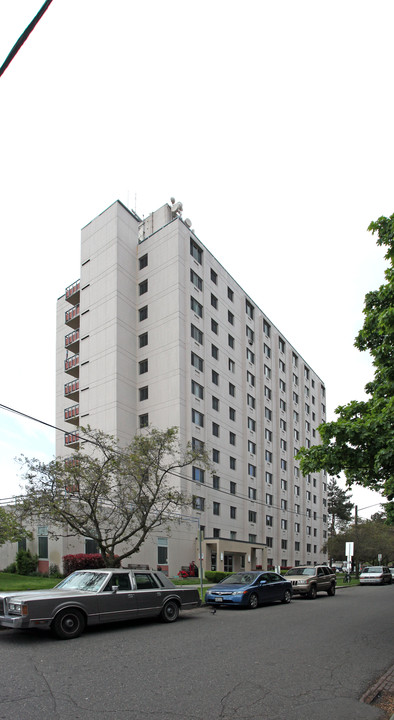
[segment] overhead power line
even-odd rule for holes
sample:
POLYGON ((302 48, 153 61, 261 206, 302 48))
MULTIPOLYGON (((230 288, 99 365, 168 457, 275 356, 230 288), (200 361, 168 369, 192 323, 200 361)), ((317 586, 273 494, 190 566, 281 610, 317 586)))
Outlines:
POLYGON ((48 8, 52 1, 53 0, 46 0, 39 11, 27 27, 14 45, 4 62, 0 68, 0 77, 1 77, 31 33, 37 24, 48 8))

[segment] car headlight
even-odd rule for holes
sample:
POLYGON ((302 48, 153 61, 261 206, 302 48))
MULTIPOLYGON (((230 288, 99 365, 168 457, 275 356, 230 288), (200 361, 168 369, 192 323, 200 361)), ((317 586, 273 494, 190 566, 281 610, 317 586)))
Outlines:
POLYGON ((308 580, 304 579, 302 579, 298 581, 298 584, 301 585, 301 584, 304 585, 308 583, 308 580))
POLYGON ((234 591, 233 590, 232 595, 243 595, 244 591, 234 591))
POLYGON ((21 615, 27 615, 27 605, 20 602, 15 602, 11 601, 8 605, 8 611, 10 614, 21 615))

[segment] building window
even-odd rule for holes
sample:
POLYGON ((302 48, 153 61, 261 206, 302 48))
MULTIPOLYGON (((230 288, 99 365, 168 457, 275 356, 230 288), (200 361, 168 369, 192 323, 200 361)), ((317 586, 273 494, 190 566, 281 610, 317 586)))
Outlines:
POLYGON ((282 399, 280 399, 280 410, 284 412, 286 411, 286 402, 282 399))
POLYGON ((248 348, 246 350, 246 357, 249 362, 253 364, 255 363, 255 356, 253 352, 248 348))
POLYGON ((147 413, 146 413, 139 416, 139 427, 142 428, 148 427, 149 423, 149 417, 147 413))
POLYGON ((248 466, 248 475, 252 477, 256 477, 256 466, 252 465, 254 464, 249 463, 248 466))
POLYGON ((204 498, 198 496, 194 496, 193 499, 193 508, 200 511, 204 511, 205 506, 205 502, 204 498))
POLYGON ((38 526, 37 530, 38 542, 38 555, 39 559, 48 559, 48 526, 38 526))
POLYGON ((217 397, 213 396, 212 397, 212 407, 215 411, 219 411, 219 400, 217 397))
POLYGON ((265 439, 266 441, 271 442, 272 440, 272 431, 267 428, 266 427, 264 433, 265 439))
POLYGON ((265 320, 263 322, 263 332, 264 332, 266 336, 270 337, 270 330, 271 328, 269 323, 265 320))
POLYGON ((148 291, 148 279, 146 279, 140 283, 139 284, 139 294, 140 296, 144 294, 148 291))
POLYGON ((194 340, 200 344, 203 344, 203 335, 202 331, 192 324, 191 325, 191 336, 194 340))
POLYGON ((257 497, 257 491, 255 488, 251 487, 249 487, 248 490, 248 495, 251 500, 255 501, 257 497))
POLYGON ((309 370, 305 365, 304 367, 304 375, 305 379, 309 380, 309 370))
POLYGON ((300 523, 296 522, 295 522, 294 526, 295 528, 295 532, 298 533, 300 532, 300 523))
POLYGON ((219 516, 220 514, 220 503, 214 501, 213 504, 213 514, 219 516))
POLYGON ((212 433, 214 436, 219 437, 219 426, 217 423, 213 422, 212 423, 212 433))
POLYGON ((219 356, 219 351, 218 347, 213 344, 211 344, 211 354, 214 359, 218 360, 219 356))
POLYGON ((272 486, 273 477, 272 473, 271 473, 267 471, 265 473, 265 479, 267 484, 271 484, 272 486))
POLYGON ((264 376, 268 379, 272 378, 271 377, 271 369, 266 365, 264 365, 264 376))
POLYGON ((298 357, 293 351, 292 358, 292 363, 295 368, 299 367, 298 366, 298 357))
POLYGON ((273 517, 269 515, 266 515, 266 526, 271 527, 273 527, 273 517))
POLYGON ((228 314, 228 322, 232 325, 234 325, 234 315, 229 309, 228 314))
POLYGON ((220 488, 220 477, 216 475, 213 475, 213 489, 219 490, 220 488))
POLYGON ((196 451, 204 450, 204 442, 197 438, 192 437, 192 449, 196 451))
MULTIPOLYGON (((256 534, 249 534, 248 539, 249 543, 256 543, 256 534)), ((243 556, 241 556, 241 560, 244 560, 243 556)))
POLYGON ((248 516, 249 522, 254 523, 256 523, 257 517, 257 513, 254 511, 249 510, 248 512, 248 516))
POLYGON ((251 419, 253 418, 248 417, 247 421, 248 427, 248 429, 254 432, 256 428, 256 425, 255 420, 251 419))
POLYGON ((268 450, 266 448, 265 453, 265 458, 266 462, 272 463, 272 453, 268 450))
POLYGON ((146 253, 140 258, 139 259, 139 269, 141 270, 146 267, 148 266, 148 254, 146 253))
POLYGON ((217 322, 212 318, 211 319, 211 329, 214 334, 218 335, 218 327, 219 327, 217 322))
POLYGON ((203 252, 201 248, 191 239, 190 240, 190 253, 195 260, 200 264, 202 264, 202 256, 203 252))
POLYGON ((286 451, 287 449, 287 442, 282 437, 280 440, 280 446, 281 450, 286 451))
POLYGON ((295 551, 298 552, 300 551, 300 543, 299 541, 295 541, 295 551))
POLYGON ((229 287, 227 289, 227 293, 228 297, 232 302, 234 298, 234 293, 232 289, 229 287))
POLYGON ((287 509, 287 501, 283 499, 281 499, 281 510, 286 511, 287 509))
POLYGON ((232 519, 236 519, 236 507, 234 506, 230 506, 230 518, 232 519))
POLYGON ((237 534, 236 531, 230 531, 230 540, 236 540, 236 538, 237 534))
POLYGON ((255 385, 255 377, 251 372, 247 371, 247 381, 253 388, 255 385))
POLYGON ((236 446, 236 434, 232 432, 229 432, 229 441, 230 445, 236 446))
POLYGON ((249 440, 248 441, 248 452, 252 454, 256 454, 256 445, 253 441, 249 440))
POLYGON ((286 470, 287 468, 287 461, 282 458, 280 462, 280 466, 282 470, 286 470))
POLYGON ((264 344, 264 353, 268 359, 269 358, 271 357, 271 350, 269 346, 265 343, 264 344))
POLYGON ((233 397, 235 397, 235 385, 230 382, 229 383, 229 395, 233 397))
POLYGON ((230 494, 236 494, 236 483, 232 481, 230 481, 230 494))
POLYGON ((269 408, 265 407, 265 418, 270 421, 272 420, 272 412, 269 408))
POLYGON ((234 373, 235 371, 235 362, 231 359, 229 357, 228 364, 228 368, 230 372, 234 373))
POLYGON ((281 529, 283 530, 287 530, 287 520, 281 519, 281 529))
POLYGON ((286 369, 285 363, 280 359, 279 360, 279 370, 284 373, 285 373, 286 369))
POLYGON ((148 332, 146 332, 140 335, 139 336, 139 348, 145 347, 148 343, 148 332))
POLYGON ((190 277, 191 281, 195 286, 198 290, 202 291, 203 287, 203 282, 201 277, 197 275, 194 270, 190 269, 190 277))
POLYGON ((255 319, 254 318, 254 306, 251 304, 249 300, 246 300, 246 313, 251 320, 255 319))
POLYGON ((282 380, 280 379, 279 383, 279 387, 282 392, 286 392, 286 383, 282 380))
POLYGON ((212 370, 212 383, 218 386, 219 384, 219 375, 216 371, 212 370))
POLYGON ((236 459, 234 457, 230 457, 229 462, 230 460, 230 469, 235 470, 236 470, 236 459))
POLYGON ((192 422, 197 425, 201 427, 205 426, 204 425, 204 415, 198 411, 194 409, 192 409, 192 422))
POLYGON ((211 268, 210 272, 210 276, 211 280, 214 284, 217 284, 217 277, 218 277, 216 272, 211 268))
POLYGON ((204 483, 205 479, 205 471, 202 469, 195 466, 193 466, 192 469, 192 477, 195 482, 204 483))
POLYGON ((195 353, 191 352, 191 363, 193 367, 202 372, 204 367, 203 359, 195 353))
POLYGON ((229 408, 229 419, 233 421, 235 421, 236 417, 236 412, 234 408, 230 407, 229 408))
POLYGON ((266 500, 266 505, 271 506, 272 506, 273 498, 274 497, 270 494, 266 493, 265 502, 266 500))
POLYGON ((287 541, 286 539, 282 539, 281 542, 281 548, 282 550, 286 550, 287 548, 287 541))
POLYGON ((85 554, 96 554, 100 552, 99 547, 97 541, 91 538, 85 538, 85 554))
POLYGON ((279 337, 279 351, 283 353, 285 352, 285 343, 283 339, 279 337))
POLYGON ((213 294, 211 292, 211 306, 215 308, 216 310, 218 307, 218 301, 217 297, 213 294))
POLYGON ((285 491, 287 490, 287 480, 286 480, 282 478, 281 481, 281 489, 285 491))
POLYGON ((192 295, 191 297, 191 308, 193 312, 197 315, 202 318, 203 316, 203 307, 192 295))
POLYGON ((193 380, 191 380, 191 390, 192 394, 201 399, 205 398, 204 397, 204 390, 203 386, 193 380))
POLYGON ((147 319, 148 315, 148 306, 146 305, 139 309, 139 321, 143 321, 143 320, 147 319))
POLYGON ((143 374, 147 372, 148 372, 148 359, 146 359, 139 362, 139 374, 143 374))
POLYGON ((220 538, 220 529, 218 528, 213 528, 213 537, 216 538, 220 538))
POLYGON ((220 452, 219 450, 214 448, 213 450, 212 448, 212 458, 213 462, 218 463, 220 462, 220 452))
POLYGON ((228 334, 228 344, 231 349, 234 349, 234 337, 232 335, 228 334))
POLYGON ((268 386, 264 386, 264 395, 267 399, 271 400, 272 395, 271 390, 268 386))
POLYGON ((139 389, 139 400, 142 401, 147 400, 148 398, 148 386, 145 386, 139 389))
POLYGON ((266 538, 266 546, 270 548, 274 547, 273 546, 273 538, 268 536, 266 538))

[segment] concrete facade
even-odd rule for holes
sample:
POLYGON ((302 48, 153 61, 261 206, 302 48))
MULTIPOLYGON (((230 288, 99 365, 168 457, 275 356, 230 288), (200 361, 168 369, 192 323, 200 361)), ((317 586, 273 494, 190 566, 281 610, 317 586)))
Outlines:
POLYGON ((146 424, 161 428, 177 425, 181 442, 203 442, 214 467, 213 478, 205 471, 204 479, 190 467, 177 482, 180 489, 196 496, 192 522, 176 524, 168 537, 158 533, 146 542, 135 561, 155 567, 164 551, 158 551, 159 544, 167 540, 169 574, 174 576, 181 567, 198 560, 198 521, 203 533, 204 568, 231 569, 261 565, 287 566, 327 561, 321 549, 327 538, 327 487, 324 472, 303 478, 294 455, 300 446, 319 443, 317 427, 325 418, 325 386, 319 377, 184 222, 177 204, 163 206, 143 221, 118 201, 82 229, 80 279, 68 287, 57 303, 57 427, 70 428, 68 433, 57 432, 57 455, 71 455, 79 445, 78 427, 89 425, 117 436, 125 444, 146 424))

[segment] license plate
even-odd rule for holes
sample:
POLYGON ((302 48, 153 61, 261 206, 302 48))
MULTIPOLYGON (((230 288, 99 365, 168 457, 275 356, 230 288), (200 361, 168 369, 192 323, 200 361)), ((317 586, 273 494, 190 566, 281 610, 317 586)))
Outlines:
POLYGON ((215 598, 215 602, 223 602, 223 598, 219 597, 221 598, 215 598))

